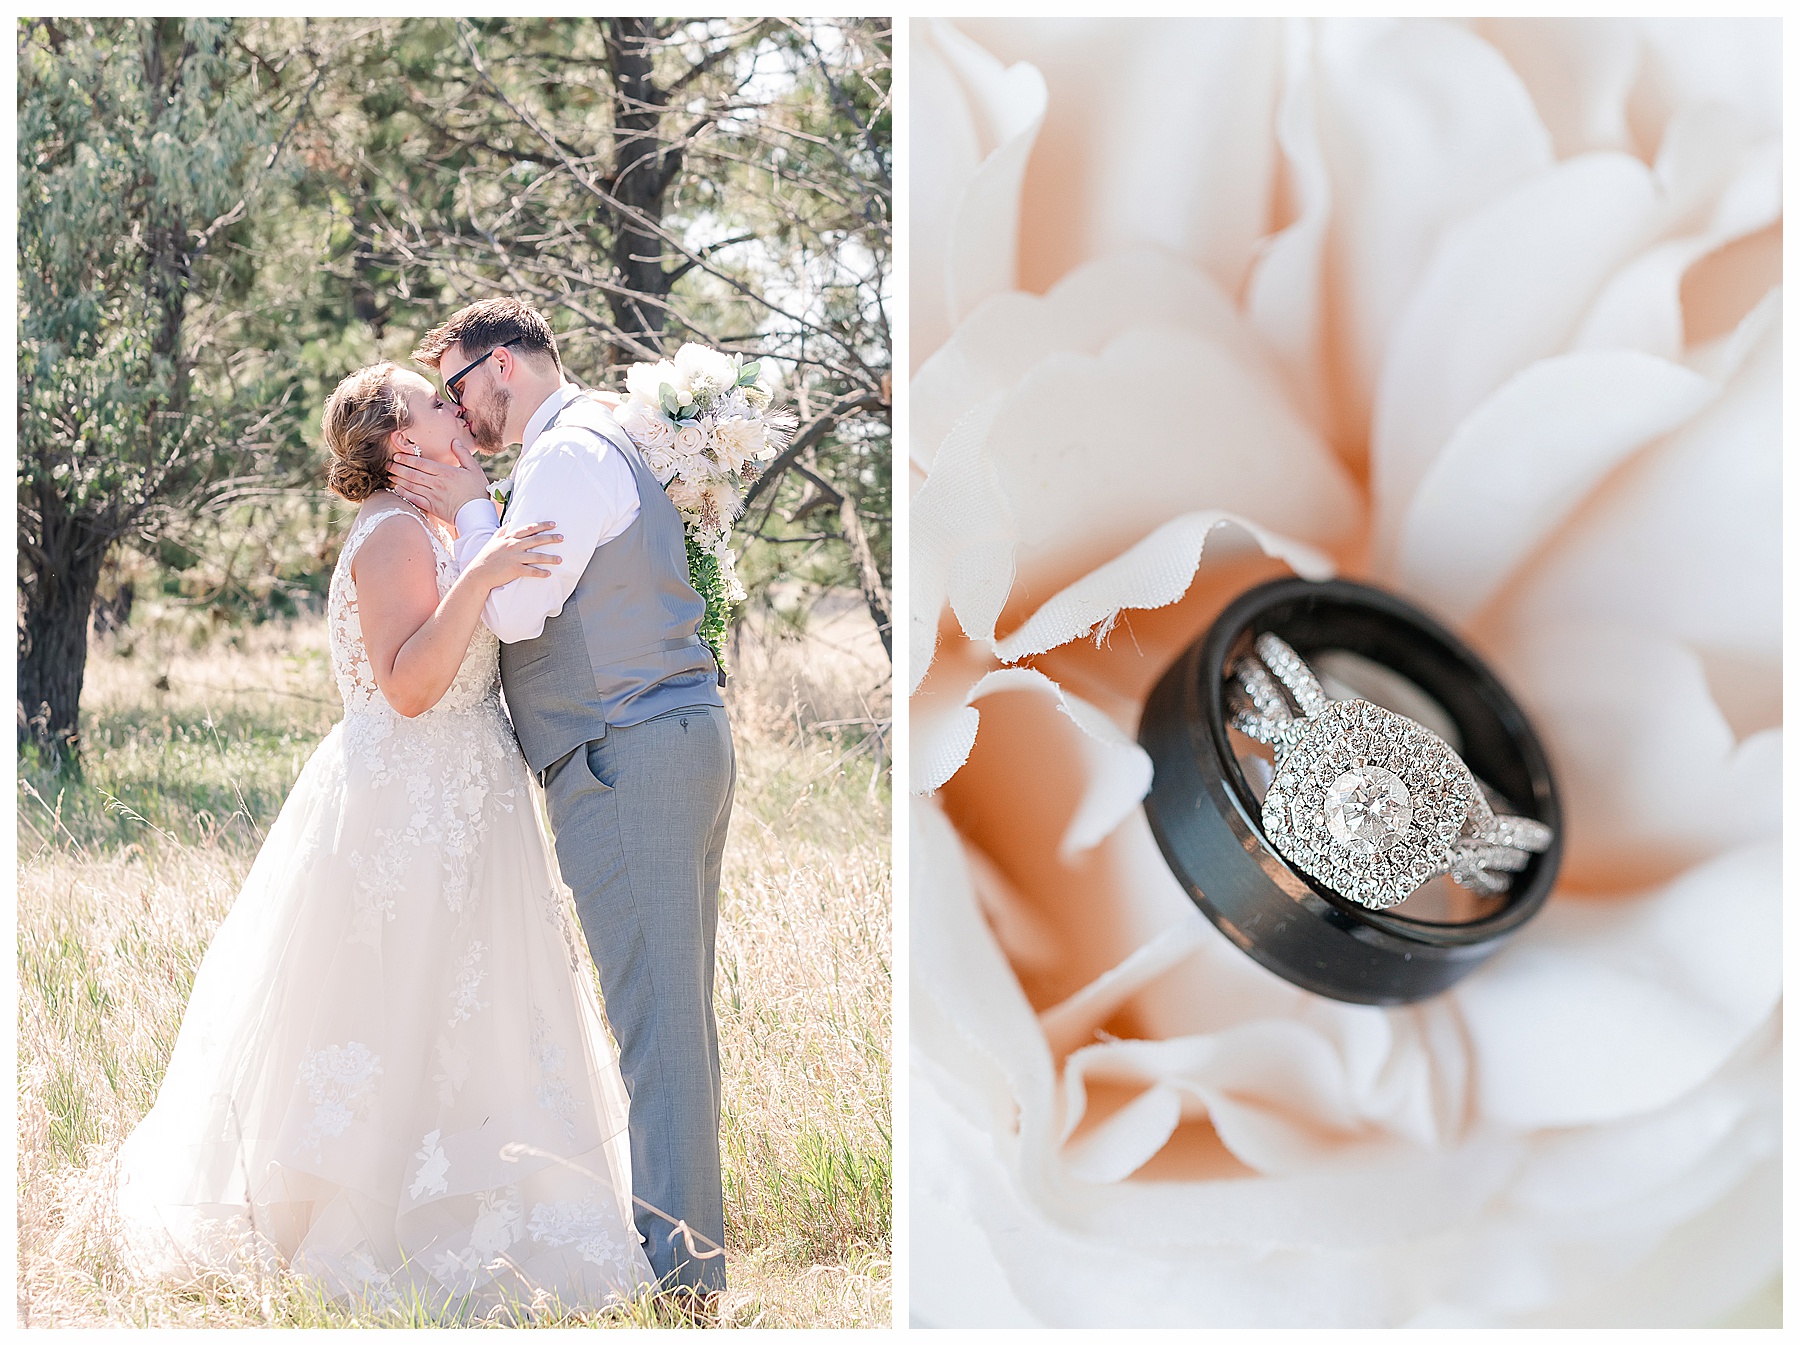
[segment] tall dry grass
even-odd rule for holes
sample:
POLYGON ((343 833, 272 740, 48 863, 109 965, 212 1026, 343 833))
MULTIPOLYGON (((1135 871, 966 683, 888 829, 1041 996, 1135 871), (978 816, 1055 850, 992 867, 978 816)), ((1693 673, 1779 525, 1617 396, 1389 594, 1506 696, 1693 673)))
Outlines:
MULTIPOLYGON (((307 1326, 409 1325, 417 1315, 381 1315, 323 1301, 298 1279, 178 1293, 135 1284, 116 1256, 110 1198, 112 1155, 154 1099, 204 947, 233 900, 268 824, 314 745, 339 715, 322 626, 316 619, 211 637, 148 614, 147 628, 108 639, 91 659, 84 710, 85 769, 72 775, 22 761, 19 774, 19 1241, 21 1321, 34 1325, 307 1326)), ((773 626, 750 631, 739 646, 730 697, 740 781, 722 888, 717 997, 725 1089, 722 1131, 731 1280, 720 1320, 735 1326, 881 1326, 890 1322, 890 890, 885 659, 851 609, 839 608, 809 640, 783 639, 773 626)), ((671 1325, 666 1310, 642 1302, 603 1314, 550 1318, 560 1324, 671 1325)))

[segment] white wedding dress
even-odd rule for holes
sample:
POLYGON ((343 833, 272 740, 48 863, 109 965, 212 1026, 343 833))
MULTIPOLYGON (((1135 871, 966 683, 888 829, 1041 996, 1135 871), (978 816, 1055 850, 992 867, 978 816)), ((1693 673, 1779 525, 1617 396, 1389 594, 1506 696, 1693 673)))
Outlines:
POLYGON ((496 638, 479 627, 450 690, 434 708, 411 720, 397 714, 377 689, 364 647, 350 562, 373 529, 400 513, 432 534, 440 595, 456 573, 444 541, 412 510, 374 512, 351 530, 333 576, 328 606, 333 667, 346 711, 303 769, 201 965, 157 1103, 120 1150, 119 1204, 128 1255, 141 1272, 169 1282, 288 1266, 337 1296, 461 1315, 551 1296, 564 1307, 601 1306, 654 1280, 631 1218, 626 1096, 560 885, 553 881, 527 770, 499 700, 496 638))

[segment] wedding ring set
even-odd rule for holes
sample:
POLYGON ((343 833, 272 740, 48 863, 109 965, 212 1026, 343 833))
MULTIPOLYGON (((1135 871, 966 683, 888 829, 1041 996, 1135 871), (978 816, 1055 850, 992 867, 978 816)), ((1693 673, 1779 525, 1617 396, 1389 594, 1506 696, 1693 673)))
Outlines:
POLYGON ((1359 1004, 1405 1005, 1442 992, 1490 957, 1542 909, 1556 880, 1563 844, 1560 807, 1550 764, 1527 716, 1478 655, 1444 626, 1399 596, 1355 582, 1292 580, 1259 585, 1236 598, 1163 674, 1146 699, 1137 734, 1154 767, 1145 816, 1172 875, 1217 929, 1262 966, 1311 992, 1359 1004))
POLYGON ((1483 896, 1505 893, 1515 874, 1551 844, 1552 830, 1535 820, 1498 813, 1469 768, 1445 741, 1410 719, 1363 699, 1331 701, 1313 670, 1279 636, 1264 632, 1236 666, 1231 700, 1232 728, 1276 750, 1273 781, 1262 801, 1261 820, 1270 842, 1288 861, 1348 899, 1377 910, 1397 904, 1441 873, 1483 896))

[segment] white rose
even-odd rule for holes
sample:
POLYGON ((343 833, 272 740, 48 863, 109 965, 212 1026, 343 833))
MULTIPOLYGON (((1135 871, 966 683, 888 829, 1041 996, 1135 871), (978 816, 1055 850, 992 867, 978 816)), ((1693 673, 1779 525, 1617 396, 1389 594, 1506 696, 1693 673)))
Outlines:
POLYGON ((640 446, 645 465, 660 482, 666 483, 678 470, 682 461, 673 452, 672 446, 654 447, 640 446))
MULTIPOLYGON (((970 176, 916 255, 947 256, 965 238, 1017 236, 1019 284, 949 318, 912 384, 913 788, 912 1224, 912 1312, 931 1324, 1105 1325, 1699 1324, 1723 1318, 1780 1268, 1780 625, 1779 28, 1767 23, 1499 22, 969 22, 996 65, 1029 60, 1048 77, 1049 109, 1017 199, 970 176), (1268 975, 1202 919, 1166 870, 1139 806, 1150 772, 1133 734, 1144 693, 1225 601, 1259 578, 1342 569, 1413 596, 1467 630, 1533 713, 1559 767, 1569 844, 1555 900, 1505 951, 1442 997, 1398 1011, 1337 1004, 1268 975)), ((982 142, 984 123, 943 103, 919 133, 982 142)))
POLYGON ((639 447, 646 450, 667 450, 674 442, 676 434, 674 426, 661 414, 642 408, 638 414, 634 415, 622 426, 639 447))
POLYGON ((696 457, 702 454, 706 445, 706 432, 697 425, 685 424, 675 428, 672 441, 674 453, 682 457, 696 457))

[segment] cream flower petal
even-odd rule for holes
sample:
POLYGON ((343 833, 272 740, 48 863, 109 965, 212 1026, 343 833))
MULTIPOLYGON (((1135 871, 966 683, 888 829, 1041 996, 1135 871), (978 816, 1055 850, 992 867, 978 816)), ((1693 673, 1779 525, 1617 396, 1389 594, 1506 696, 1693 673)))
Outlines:
POLYGON ((1204 273, 1162 252, 1138 248, 1095 260, 1064 277, 1044 296, 1016 293, 997 295, 975 308, 943 347, 921 366, 911 385, 911 457, 915 464, 929 471, 939 447, 958 420, 987 399, 1009 391, 1039 363, 1059 351, 1098 355, 1110 342, 1138 327, 1174 327, 1217 341, 1249 363, 1262 359, 1256 340, 1220 289, 1204 273))
POLYGON ((1312 77, 1314 38, 1310 23, 1289 19, 1284 26, 1283 88, 1275 127, 1295 208, 1293 221, 1266 240, 1248 278, 1244 303, 1246 315, 1284 369, 1310 420, 1334 441, 1344 438, 1341 427, 1332 422, 1326 343, 1326 261, 1332 221, 1333 190, 1320 139, 1316 81, 1312 77))
POLYGON ((1750 355, 1713 404, 1672 436, 1625 467, 1548 548, 1508 596, 1508 621, 1515 630, 1566 619, 1631 621, 1698 647, 1757 657, 1772 665, 1780 656, 1781 604, 1781 335, 1777 324, 1778 306, 1764 304, 1743 325, 1750 355), (1674 540, 1698 538, 1706 545, 1672 545, 1674 540))
MULTIPOLYGON (((1665 217, 1688 229, 1697 215, 1699 228, 1652 247, 1616 272, 1595 300, 1572 343, 1573 348, 1630 347, 1671 359, 1680 359, 1692 337, 1683 312, 1682 281, 1698 263, 1731 243, 1770 226, 1781 214, 1780 144, 1772 139, 1747 147, 1736 119, 1720 106, 1708 105, 1680 113, 1672 126, 1657 166, 1665 217)), ((1753 293, 1759 297, 1778 274, 1753 293)))
POLYGON ((1531 627, 1508 647, 1503 669, 1508 683, 1528 706, 1555 760, 1566 818, 1565 882, 1585 891, 1615 890, 1669 873, 1732 846, 1779 833, 1781 810, 1781 732, 1771 728, 1739 740, 1717 706, 1702 660, 1688 647, 1641 629, 1583 621, 1531 627))
POLYGON ((1316 549, 1272 533, 1241 517, 1210 509, 1184 515, 1163 525, 1115 559, 1108 561, 1049 599, 1013 632, 993 645, 1000 660, 1014 662, 1098 632, 1100 640, 1123 611, 1159 608, 1178 601, 1187 590, 1201 562, 1210 535, 1230 525, 1248 534, 1263 553, 1288 563, 1299 576, 1312 579, 1327 579, 1335 572, 1330 558, 1316 549))
POLYGON ((1603 478, 1632 453, 1686 422, 1719 392, 1716 384, 1677 364, 1629 351, 1590 351, 1544 360, 1525 368, 1487 398, 1456 430, 1422 477, 1397 531, 1395 573, 1399 586, 1457 624, 1480 612, 1520 563, 1549 537, 1603 478))
POLYGON ((1346 404, 1339 413, 1349 424, 1366 425, 1387 343, 1442 230, 1477 205, 1551 166, 1551 142, 1520 80, 1494 48, 1456 25, 1433 21, 1328 21, 1319 26, 1316 54, 1317 108, 1332 185, 1331 301, 1343 325, 1330 358, 1346 404))
POLYGON ((1734 19, 1727 22, 1703 19, 1647 19, 1639 21, 1647 50, 1646 99, 1672 111, 1713 101, 1731 107, 1759 134, 1778 135, 1782 126, 1782 27, 1779 19, 1734 19))
POLYGON ((1243 515, 1280 534, 1328 544, 1353 532, 1361 515, 1355 491, 1336 462, 1292 411, 1270 377, 1215 341, 1176 330, 1127 331, 1096 355, 1056 354, 1043 359, 1012 391, 969 412, 938 452, 932 472, 914 502, 915 652, 928 657, 941 593, 972 639, 992 641, 1016 582, 1021 594, 1054 590, 1125 552, 1172 517, 1201 506, 1243 515), (1063 402, 1067 388, 1106 388, 1110 415, 1072 417, 1063 402), (1181 399, 1208 407, 1205 419, 1153 411, 1178 388, 1181 399), (1152 494, 1139 485, 1148 478, 1159 484, 1152 494))
POLYGON ((1773 1010, 1781 990, 1780 846, 1773 842, 1749 846, 1697 867, 1660 890, 1631 902, 1555 902, 1506 950, 1455 989, 1474 1051, 1483 1116, 1497 1124, 1522 1129, 1587 1125, 1661 1108, 1701 1083, 1741 1046, 1773 1010))
POLYGON ((1378 535, 1389 542, 1419 482, 1464 419, 1497 388, 1528 365, 1560 351, 1606 279, 1650 237, 1658 203, 1651 172, 1625 154, 1592 154, 1558 165, 1501 196, 1447 230, 1395 328, 1381 376, 1374 421, 1372 456, 1378 535))
POLYGON ((958 24, 1005 61, 1028 61, 1044 72, 1051 102, 1026 181, 1020 261, 1024 287, 1040 291, 1091 258, 1144 243, 1165 246, 1206 269, 1227 293, 1236 292, 1268 222, 1268 203, 1276 169, 1268 113, 1274 105, 1280 53, 1280 27, 1269 20, 1141 20, 1125 26, 1103 18, 1010 23, 967 19, 958 24), (1179 127, 1179 134, 1145 134, 1145 127, 1179 127))
POLYGON ((912 299, 909 333, 914 368, 947 337, 955 324, 980 301, 1015 284, 1019 202, 1027 160, 1047 104, 1042 76, 1028 64, 1005 67, 948 23, 936 20, 914 24, 912 105, 915 115, 911 208, 913 224, 912 299))

